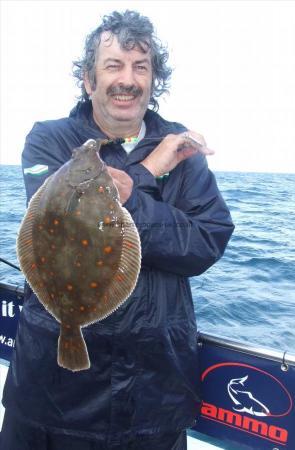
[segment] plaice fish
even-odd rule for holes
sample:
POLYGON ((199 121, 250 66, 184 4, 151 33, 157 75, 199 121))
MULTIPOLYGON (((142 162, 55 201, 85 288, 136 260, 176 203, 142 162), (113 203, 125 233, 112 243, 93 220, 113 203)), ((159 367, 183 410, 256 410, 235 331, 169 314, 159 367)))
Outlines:
POLYGON ((17 252, 21 268, 28 282, 40 301, 60 324, 57 361, 60 366, 75 371, 90 368, 89 354, 80 328, 107 317, 116 310, 130 295, 136 284, 141 263, 141 252, 140 239, 135 225, 128 211, 120 205, 118 192, 99 154, 100 146, 109 141, 89 140, 84 145, 73 150, 72 158, 46 180, 32 198, 20 228, 17 240, 17 252))

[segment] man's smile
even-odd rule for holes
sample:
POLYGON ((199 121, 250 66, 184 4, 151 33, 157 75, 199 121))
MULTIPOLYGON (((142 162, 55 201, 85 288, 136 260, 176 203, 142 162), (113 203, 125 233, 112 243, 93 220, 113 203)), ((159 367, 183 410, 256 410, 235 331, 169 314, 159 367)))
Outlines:
POLYGON ((132 95, 120 94, 115 94, 117 95, 112 95, 113 98, 118 101, 129 102, 135 99, 137 96, 132 95))

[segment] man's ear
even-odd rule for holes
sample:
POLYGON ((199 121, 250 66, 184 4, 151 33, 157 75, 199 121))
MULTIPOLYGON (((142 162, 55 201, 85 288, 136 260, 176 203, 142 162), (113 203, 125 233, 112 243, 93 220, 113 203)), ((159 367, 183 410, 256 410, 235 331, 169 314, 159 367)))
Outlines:
POLYGON ((85 88, 86 91, 89 96, 92 94, 92 90, 91 85, 89 78, 88 72, 85 72, 83 76, 83 80, 85 88))

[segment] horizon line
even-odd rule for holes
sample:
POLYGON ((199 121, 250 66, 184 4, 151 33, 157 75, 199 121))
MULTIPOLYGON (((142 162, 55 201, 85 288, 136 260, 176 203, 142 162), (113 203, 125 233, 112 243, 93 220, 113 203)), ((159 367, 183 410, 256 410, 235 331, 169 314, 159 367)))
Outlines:
MULTIPOLYGON (((274 174, 295 175, 295 170, 294 172, 282 171, 264 171, 256 169, 252 170, 230 169, 214 169, 209 167, 209 170, 214 173, 224 173, 222 172, 229 173, 249 173, 274 174)), ((0 166, 7 166, 20 167, 21 169, 21 164, 5 163, 1 163, 0 161, 0 166)))

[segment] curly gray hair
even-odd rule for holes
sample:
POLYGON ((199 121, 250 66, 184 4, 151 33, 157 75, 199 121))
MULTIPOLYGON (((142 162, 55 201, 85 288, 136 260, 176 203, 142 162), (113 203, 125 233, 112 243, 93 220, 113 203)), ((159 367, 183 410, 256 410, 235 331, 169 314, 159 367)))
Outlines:
POLYGON ((165 92, 169 92, 169 81, 172 71, 167 65, 169 54, 166 48, 154 34, 154 28, 149 18, 140 15, 137 11, 126 10, 123 14, 115 11, 108 15, 103 16, 101 25, 90 34, 86 38, 84 53, 81 59, 73 62, 73 76, 78 79, 77 83, 81 90, 80 101, 87 101, 89 98, 84 85, 83 78, 84 74, 87 73, 93 90, 96 86, 95 68, 97 49, 101 41, 101 36, 103 32, 108 31, 117 37, 122 49, 131 50, 137 47, 145 54, 150 49, 153 74, 151 96, 149 104, 151 105, 153 110, 157 111, 159 107, 158 101, 155 99, 161 96, 165 92))

